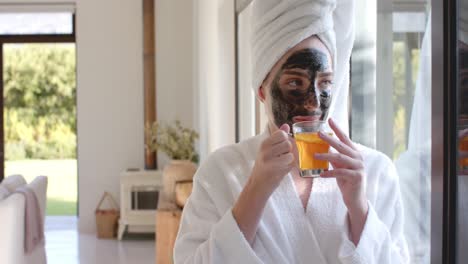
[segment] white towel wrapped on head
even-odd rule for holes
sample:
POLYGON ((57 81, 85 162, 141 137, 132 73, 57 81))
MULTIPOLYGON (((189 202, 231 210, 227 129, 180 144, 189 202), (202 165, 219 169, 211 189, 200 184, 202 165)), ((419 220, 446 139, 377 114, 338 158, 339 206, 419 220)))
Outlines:
POLYGON ((273 67, 288 50, 301 42, 311 36, 316 35, 322 40, 329 50, 333 58, 336 52, 335 35, 333 28, 333 11, 337 5, 335 0, 312 1, 308 0, 262 0, 253 2, 252 25, 252 60, 253 70, 252 74, 253 86, 255 90, 259 88, 269 72, 273 67))
MULTIPOLYGON (((251 36, 252 68, 252 87, 257 95, 257 91, 268 74, 273 67, 287 51, 311 36, 316 34, 330 51, 333 61, 334 80, 333 99, 329 111, 329 116, 333 118, 347 134, 348 130, 348 113, 347 109, 349 81, 349 62, 354 39, 354 7, 353 0, 256 0, 252 3, 252 32, 251 36)), ((244 1, 239 7, 239 12, 250 3, 244 1)))

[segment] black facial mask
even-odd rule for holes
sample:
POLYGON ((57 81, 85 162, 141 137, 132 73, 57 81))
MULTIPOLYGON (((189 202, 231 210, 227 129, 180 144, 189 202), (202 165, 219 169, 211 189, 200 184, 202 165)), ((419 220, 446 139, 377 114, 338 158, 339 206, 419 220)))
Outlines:
POLYGON ((326 54, 319 50, 311 48, 297 51, 290 56, 276 75, 271 87, 272 107, 272 111, 275 123, 278 127, 285 123, 291 126, 295 122, 308 117, 315 117, 323 120, 327 116, 332 97, 331 89, 332 79, 332 74, 329 72, 324 73, 329 67, 329 63, 326 54))

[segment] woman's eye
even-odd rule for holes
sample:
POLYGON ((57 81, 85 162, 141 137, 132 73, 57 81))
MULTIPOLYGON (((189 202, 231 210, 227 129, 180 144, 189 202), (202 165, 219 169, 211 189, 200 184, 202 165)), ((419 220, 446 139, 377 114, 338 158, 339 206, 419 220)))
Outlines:
POLYGON ((324 81, 320 81, 318 85, 318 88, 325 90, 326 89, 330 89, 330 88, 333 84, 334 83, 330 80, 322 80, 324 81))

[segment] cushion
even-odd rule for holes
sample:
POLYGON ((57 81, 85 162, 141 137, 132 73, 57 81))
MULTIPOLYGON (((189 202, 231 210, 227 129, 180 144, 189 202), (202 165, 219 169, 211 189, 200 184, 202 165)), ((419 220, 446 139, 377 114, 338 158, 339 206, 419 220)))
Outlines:
POLYGON ((3 186, 11 192, 13 192, 18 188, 26 184, 28 184, 27 183, 23 176, 18 174, 16 175, 11 175, 7 177, 2 181, 1 185, 3 186))
POLYGON ((5 186, 1 185, 0 186, 0 201, 4 199, 10 195, 11 193, 5 186))

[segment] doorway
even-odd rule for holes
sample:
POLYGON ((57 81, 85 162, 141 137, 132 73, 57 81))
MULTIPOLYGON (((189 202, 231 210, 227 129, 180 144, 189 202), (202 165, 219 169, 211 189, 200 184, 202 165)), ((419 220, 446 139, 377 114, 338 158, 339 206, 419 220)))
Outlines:
POLYGON ((1 103, 1 157, 0 180, 9 175, 20 174, 29 182, 39 175, 46 175, 49 181, 46 216, 77 216, 77 210, 76 109, 76 58, 74 26, 74 15, 70 13, 29 13, 0 13, 0 54, 1 64, 0 75, 1 79, 0 86, 3 96, 1 103))

